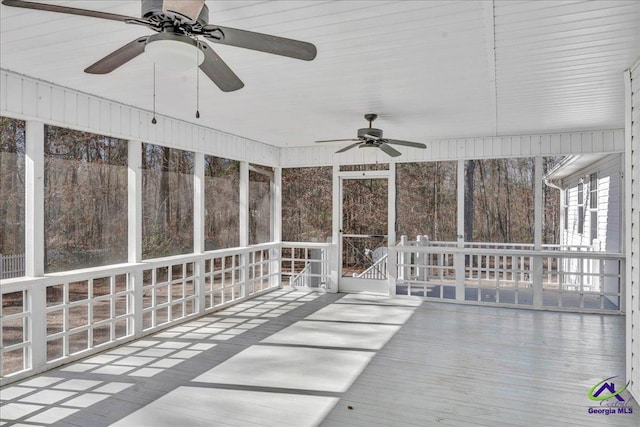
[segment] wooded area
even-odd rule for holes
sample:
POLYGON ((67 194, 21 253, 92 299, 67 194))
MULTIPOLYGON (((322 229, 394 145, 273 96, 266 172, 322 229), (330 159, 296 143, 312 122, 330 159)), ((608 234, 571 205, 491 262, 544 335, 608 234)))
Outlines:
POLYGON ((413 239, 418 235, 427 235, 431 241, 455 241, 457 233, 457 171, 457 161, 447 162, 409 163, 397 164, 396 176, 398 237, 405 234, 413 239))
POLYGON ((45 227, 45 271, 50 272, 123 262, 127 261, 127 165, 128 147, 126 141, 108 137, 46 125, 45 130, 44 154, 45 162, 44 187, 45 227))
POLYGON ((258 165, 250 165, 249 172, 249 245, 271 242, 271 185, 273 178, 273 170, 267 167, 258 165))
POLYGON ((235 247, 239 246, 239 217, 240 213, 239 204, 240 162, 208 155, 205 158, 205 249, 210 250, 235 247))
POLYGON ((332 167, 312 167, 308 168, 291 168, 283 169, 282 174, 282 241, 311 241, 315 238, 319 241, 325 241, 332 233, 332 167))
MULTIPOLYGON (((465 241, 499 243, 534 243, 534 158, 516 158, 509 159, 470 160, 465 162, 465 241)), ((396 165, 396 203, 397 237, 404 235, 414 238, 418 235, 427 235, 431 241, 457 241, 457 161, 443 162, 400 163, 396 165)), ((324 241, 331 233, 332 197, 332 167, 318 168, 292 168, 283 170, 283 241, 309 241, 312 237, 324 241)), ((386 195, 364 191, 343 191, 343 205, 345 213, 343 228, 356 229, 355 224, 365 224, 377 234, 386 231, 386 216, 372 215, 363 211, 359 214, 348 207, 361 205, 362 197, 368 197, 368 204, 376 204, 375 197, 382 197, 386 206, 386 195)), ((555 244, 559 242, 559 228, 560 202, 558 190, 543 185, 543 243, 555 244)), ((543 175, 556 165, 563 157, 543 158, 543 175)), ((386 169, 378 165, 359 165, 340 168, 348 171, 386 169)))
MULTIPOLYGON (((45 251, 47 272, 122 262, 127 261, 127 142, 113 138, 46 125, 45 134, 45 251)), ((465 162, 465 241, 533 243, 534 183, 534 158, 516 158, 507 159, 469 160, 465 162)), ((193 153, 151 144, 142 144, 143 258, 150 258, 193 252, 193 153)), ((428 235, 432 241, 455 241, 457 233, 457 162, 397 163, 397 235, 428 235)), ((284 241, 325 241, 332 234, 332 167, 286 168, 282 173, 282 236, 284 241)), ((24 211, 25 125, 23 121, 2 117, 0 124, 0 254, 24 254, 24 211)), ((239 246, 239 202, 240 162, 205 155, 205 246, 207 250, 239 246)), ((270 241, 271 202, 270 193, 272 169, 250 164, 249 181, 249 244, 270 241)), ((556 190, 543 185, 543 243, 558 243, 560 198, 556 190)), ((352 212, 349 225, 363 224, 380 234, 386 230, 386 216, 372 215, 361 209, 360 213, 352 212)), ((345 192, 345 206, 366 206, 378 194, 355 190, 345 192)), ((340 170, 388 169, 388 164, 341 166, 340 170)), ((543 158, 543 175, 560 161, 561 157, 543 158)))
POLYGON ((145 259, 193 252, 193 166, 194 156, 191 152, 150 144, 142 144, 142 195, 143 209, 142 234, 143 242, 142 255, 145 259))
POLYGON ((25 176, 25 122, 0 116, 0 254, 8 255, 23 254, 25 250, 24 230, 25 176))

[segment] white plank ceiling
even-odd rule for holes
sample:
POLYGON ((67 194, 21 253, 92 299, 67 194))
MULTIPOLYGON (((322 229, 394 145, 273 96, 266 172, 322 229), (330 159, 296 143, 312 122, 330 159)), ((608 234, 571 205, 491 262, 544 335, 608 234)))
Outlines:
MULTIPOLYGON (((441 138, 525 134, 620 128, 624 126, 623 72, 640 56, 640 1, 346 1, 221 1, 207 0, 211 23, 313 42, 319 50, 316 60, 307 62, 216 44, 213 48, 246 84, 240 91, 224 93, 200 74, 200 120, 196 120, 196 70, 177 75, 159 69, 157 75, 157 112, 277 146, 288 147, 313 145, 315 139, 352 138, 359 127, 367 126, 362 114, 373 111, 381 116, 374 125, 384 129, 387 137, 425 142, 441 138)), ((86 75, 82 69, 137 37, 153 33, 144 27, 99 19, 0 6, 0 68, 6 69, 151 111, 153 104, 152 63, 142 55, 108 75, 86 75)), ((139 0, 52 0, 42 2, 140 16, 139 0)))

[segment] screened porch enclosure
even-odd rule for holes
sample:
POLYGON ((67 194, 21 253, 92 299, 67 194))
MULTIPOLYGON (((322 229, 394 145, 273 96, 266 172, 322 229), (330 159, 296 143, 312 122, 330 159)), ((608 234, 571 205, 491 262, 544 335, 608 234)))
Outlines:
POLYGON ((203 389, 216 398, 216 417, 237 402, 240 424, 254 402, 283 410, 272 426, 294 416, 288 398, 299 399, 306 425, 372 425, 372 420, 463 424, 479 412, 485 424, 585 424, 600 421, 585 412, 573 419, 561 402, 567 396, 570 409, 588 410, 588 388, 614 374, 627 402, 640 399, 640 185, 640 2, 633 0, 555 1, 250 1, 206 0, 211 26, 221 25, 222 39, 205 41, 244 84, 241 90, 225 91, 205 66, 178 73, 155 63, 145 51, 105 75, 83 72, 88 66, 126 43, 141 49, 147 31, 192 30, 174 20, 157 29, 134 24, 145 8, 166 4, 160 0, 29 0, 60 8, 0 0, 0 386, 0 424, 78 423, 125 402, 129 407, 101 424, 135 423, 174 400, 190 407, 176 416, 198 417, 210 401, 203 389), (312 43, 318 54, 309 62, 265 49, 240 48, 223 28, 262 33, 312 43), (430 418, 417 398, 423 394, 444 417, 430 418), (498 403, 473 393, 491 385, 498 403), (96 12, 83 15, 61 10, 74 6, 96 12), (439 400, 440 385, 457 404, 439 400))
POLYGON ((24 192, 26 202, 16 207, 25 234, 14 243, 24 254, 9 254, 8 259, 22 258, 24 270, 7 269, 2 284, 2 369, 4 381, 13 381, 140 337, 283 287, 328 292, 371 292, 397 297, 419 297, 427 300, 521 308, 622 314, 625 310, 625 255, 589 246, 559 245, 556 230, 543 225, 561 223, 560 194, 548 193, 541 176, 555 164, 549 161, 556 145, 570 151, 576 140, 589 141, 596 147, 607 145, 614 154, 623 147, 622 131, 610 131, 534 137, 547 151, 513 153, 504 160, 468 160, 374 163, 312 168, 278 167, 220 157, 46 125, 40 121, 3 118, 3 134, 11 133, 14 148, 8 161, 20 178, 10 190, 24 192), (499 213, 501 206, 480 203, 505 176, 498 172, 522 175, 522 182, 514 181, 511 198, 513 215, 499 220, 527 226, 506 233, 476 224, 467 242, 465 213, 479 221, 499 213), (483 172, 476 183, 468 180, 469 164, 483 172), (512 236, 531 243, 499 242, 512 236), (475 241, 486 235, 494 242, 475 241), (475 193, 476 202, 469 202, 469 194, 475 193), (419 233, 414 238, 400 232, 419 233))

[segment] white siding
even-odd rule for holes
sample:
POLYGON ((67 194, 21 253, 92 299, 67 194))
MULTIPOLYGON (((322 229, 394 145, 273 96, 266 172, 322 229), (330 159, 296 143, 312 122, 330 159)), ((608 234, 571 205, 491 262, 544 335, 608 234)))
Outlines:
POLYGON ((593 245, 590 233, 591 228, 590 201, 590 185, 589 178, 591 173, 597 173, 598 178, 597 203, 598 220, 596 240, 600 243, 596 249, 608 252, 620 253, 622 249, 620 237, 621 233, 621 203, 622 191, 621 182, 622 178, 621 172, 622 162, 620 154, 612 154, 563 180, 569 193, 568 229, 563 231, 561 244, 572 245, 593 245), (578 183, 581 178, 584 183, 584 225, 582 233, 578 233, 578 183))
POLYGON ((626 221, 626 248, 627 260, 626 264, 627 302, 627 379, 630 383, 629 390, 636 400, 640 402, 640 147, 640 59, 626 76, 626 94, 627 98, 626 113, 626 162, 627 174, 625 182, 627 199, 626 208, 628 217, 626 221))
POLYGON ((49 124, 130 140, 136 140, 238 160, 244 160, 268 166, 277 166, 279 159, 279 148, 213 129, 195 125, 179 120, 156 114, 157 125, 151 124, 152 112, 143 110, 18 74, 5 70, 0 70, 0 114, 25 120, 32 119, 39 120, 49 124))

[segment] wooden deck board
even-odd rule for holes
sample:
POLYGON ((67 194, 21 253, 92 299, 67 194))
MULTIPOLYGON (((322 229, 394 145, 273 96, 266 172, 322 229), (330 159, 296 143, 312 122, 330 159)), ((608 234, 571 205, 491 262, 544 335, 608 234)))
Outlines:
POLYGON ((600 415, 587 413, 592 402, 587 397, 588 388, 607 377, 624 374, 624 318, 619 316, 540 312, 525 310, 431 303, 425 303, 378 354, 325 420, 322 426, 353 425, 473 425, 564 425, 638 425, 637 404, 633 406, 634 414, 600 415), (351 404, 354 410, 344 409, 351 404))
MULTIPOLYGON (((198 319, 128 345, 38 376, 32 390, 19 397, 23 382, 8 387, 14 388, 0 404, 0 418, 10 410, 23 411, 25 402, 37 392, 65 390, 66 380, 92 380, 97 384, 74 395, 88 398, 103 392, 103 398, 95 404, 77 408, 76 412, 52 424, 63 427, 98 427, 150 419, 154 427, 168 426, 180 419, 185 427, 196 423, 235 426, 281 426, 284 419, 296 427, 296 421, 282 416, 282 412, 311 411, 305 425, 368 427, 375 426, 563 426, 640 425, 638 405, 633 403, 633 414, 600 415, 587 413, 591 402, 586 395, 590 387, 608 377, 624 374, 624 316, 564 313, 424 302, 417 300, 386 300, 368 296, 326 294, 303 298, 304 293, 276 291, 237 308, 198 319), (321 375, 327 375, 327 383, 343 376, 326 361, 343 350, 373 354, 373 358, 345 391, 323 389, 322 382, 284 382, 296 388, 285 388, 262 377, 254 365, 255 380, 239 371, 239 354, 252 364, 264 365, 273 381, 279 369, 301 378, 314 373, 313 366, 324 365, 321 375), (171 358, 184 357, 180 362, 150 377, 136 376, 140 366, 121 375, 95 373, 98 366, 116 368, 126 363, 115 355, 152 350, 129 360, 133 363, 176 346, 180 352, 146 362, 145 369, 162 360, 171 365, 171 358), (390 339, 388 334, 378 337, 387 343, 380 349, 346 348, 344 328, 338 324, 376 333, 392 323, 401 328, 390 339), (261 303, 267 308, 297 299, 305 303, 275 317, 265 317, 252 308, 261 303), (336 328, 335 343, 329 334, 300 337, 311 321, 314 328, 323 322, 336 328), (226 396, 224 390, 240 397, 237 413, 206 396, 226 396), (286 357, 301 354, 321 354, 322 360, 299 363, 293 371, 286 357), (224 374, 225 384, 197 381, 214 368, 224 374), (228 330, 247 328, 224 341, 204 331, 228 330), (269 360, 264 351, 278 348, 279 360, 269 360), (208 402, 205 408, 191 405, 195 398, 208 402), (403 313, 409 308, 415 312, 407 319, 403 313), (296 401, 304 402, 304 407, 296 408, 296 401), (257 400, 273 395, 269 402, 257 400)), ((4 421, 3 427, 27 423, 32 415, 46 420, 48 411, 68 410, 69 398, 48 404, 30 414, 4 421)), ((616 388, 622 386, 622 378, 616 378, 616 388)))

